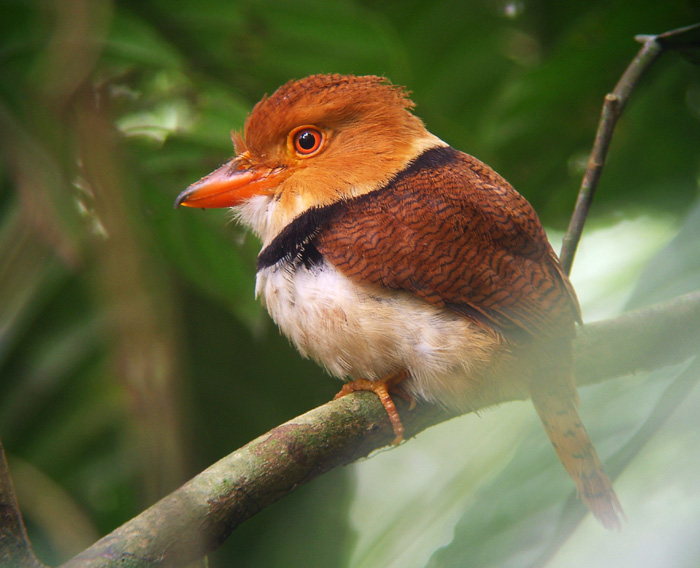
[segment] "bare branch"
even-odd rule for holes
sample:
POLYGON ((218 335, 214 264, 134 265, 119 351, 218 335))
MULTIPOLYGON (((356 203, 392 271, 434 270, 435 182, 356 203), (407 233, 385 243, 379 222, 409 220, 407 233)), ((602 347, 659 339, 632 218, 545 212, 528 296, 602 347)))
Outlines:
POLYGON ((700 351, 700 291, 695 291, 669 301, 626 313, 612 320, 587 324, 580 330, 575 343, 575 367, 576 379, 579 386, 597 383, 608 379, 642 371, 646 371, 677 363, 700 351))
MULTIPOLYGON (((241 523, 301 485, 338 466, 348 464, 390 443, 395 434, 377 397, 369 393, 356 393, 317 408, 274 429, 221 460, 160 501, 65 564, 63 568, 88 568, 114 566, 184 566, 216 548, 241 523)), ((697 353, 700 342, 700 290, 665 303, 626 314, 615 319, 587 325, 576 340, 576 371, 579 384, 590 384, 645 369, 655 368, 682 361, 697 353), (670 349, 668 339, 672 335, 676 340, 670 349)), ((408 437, 454 416, 433 406, 420 405, 412 411, 399 400, 399 406, 408 437)))
POLYGON ((632 91, 645 71, 652 65, 663 51, 662 45, 656 41, 656 36, 644 37, 644 45, 623 74, 612 92, 606 95, 597 132, 572 217, 562 244, 560 259, 565 272, 570 273, 576 251, 605 162, 615 126, 626 105, 632 91))

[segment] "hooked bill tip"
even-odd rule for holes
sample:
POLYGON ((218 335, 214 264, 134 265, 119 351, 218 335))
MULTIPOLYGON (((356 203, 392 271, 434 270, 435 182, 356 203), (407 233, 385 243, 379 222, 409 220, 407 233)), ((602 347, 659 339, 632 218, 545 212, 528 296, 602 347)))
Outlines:
POLYGON ((179 194, 176 199, 174 203, 174 209, 178 209, 193 191, 194 187, 193 184, 179 194))

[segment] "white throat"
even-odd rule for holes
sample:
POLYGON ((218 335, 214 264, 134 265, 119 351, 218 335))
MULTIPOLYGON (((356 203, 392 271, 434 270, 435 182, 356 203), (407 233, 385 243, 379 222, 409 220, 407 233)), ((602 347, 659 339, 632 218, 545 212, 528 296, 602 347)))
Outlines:
MULTIPOLYGON (((286 202, 285 207, 281 206, 278 194, 254 196, 233 209, 235 219, 250 228, 260 239, 264 248, 295 218, 307 210, 315 206, 328 205, 328 203, 313 203, 309 201, 310 197, 302 191, 296 194, 295 199, 286 202)), ((425 136, 416 138, 413 144, 408 158, 404 167, 427 150, 440 146, 448 146, 445 142, 427 131, 425 136)), ((352 198, 368 193, 378 188, 375 183, 343 189, 342 198, 352 198)))

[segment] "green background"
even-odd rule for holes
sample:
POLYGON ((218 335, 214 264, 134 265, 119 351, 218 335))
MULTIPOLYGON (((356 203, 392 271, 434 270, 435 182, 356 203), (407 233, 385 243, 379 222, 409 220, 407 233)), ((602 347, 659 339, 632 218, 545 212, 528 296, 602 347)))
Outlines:
MULTIPOLYGON (((289 346, 254 299, 255 259, 260 246, 222 211, 172 210, 178 192, 231 157, 230 130, 239 129, 255 101, 288 80, 319 72, 379 74, 408 87, 428 128, 447 142, 491 164, 532 202, 556 243, 567 223, 598 122, 602 102, 640 46, 632 38, 700 22, 700 5, 694 1, 365 1, 1 0, 0 9, 0 425, 20 503, 38 556, 53 565, 75 554, 214 461, 276 425, 330 399, 340 386, 289 346)), ((240 527, 210 559, 211 566, 447 567, 696 566, 700 563, 700 434, 696 367, 682 365, 582 389, 582 417, 611 473, 629 520, 621 535, 607 533, 587 517, 528 403, 513 403, 436 427, 401 447, 317 479, 240 527)), ((700 210, 697 181, 700 170, 700 75, 696 66, 676 53, 668 53, 643 77, 618 128, 573 273, 587 322, 700 287, 700 210)))

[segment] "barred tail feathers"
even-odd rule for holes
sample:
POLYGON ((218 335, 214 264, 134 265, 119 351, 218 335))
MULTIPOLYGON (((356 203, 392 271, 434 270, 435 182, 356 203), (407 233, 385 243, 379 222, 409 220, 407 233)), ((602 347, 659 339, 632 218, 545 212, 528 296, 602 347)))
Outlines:
POLYGON ((576 408, 577 401, 575 396, 562 397, 549 395, 533 394, 533 402, 543 424, 546 432, 562 464, 575 483, 579 494, 583 501, 596 518, 608 529, 621 530, 621 520, 625 518, 622 507, 613 489, 611 481, 605 472, 586 430, 581 421, 576 408))

